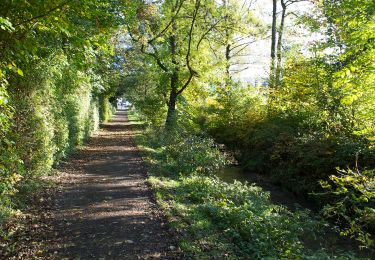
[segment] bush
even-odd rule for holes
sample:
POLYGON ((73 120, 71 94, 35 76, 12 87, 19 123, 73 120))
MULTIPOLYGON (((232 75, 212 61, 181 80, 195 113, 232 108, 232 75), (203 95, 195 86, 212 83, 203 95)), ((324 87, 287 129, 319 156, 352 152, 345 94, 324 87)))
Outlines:
MULTIPOLYGON (((244 184, 236 181, 232 184, 226 183, 213 176, 217 170, 218 166, 223 166, 223 157, 218 150, 213 148, 214 144, 212 140, 201 137, 180 134, 183 130, 177 132, 149 131, 147 135, 137 139, 147 153, 147 159, 151 168, 151 176, 148 180, 155 190, 158 204, 162 207, 172 226, 178 230, 180 235, 180 246, 187 258, 220 258, 224 256, 230 259, 297 258, 326 259, 330 257, 322 244, 320 250, 312 251, 305 246, 303 241, 309 240, 319 244, 315 239, 326 223, 312 217, 308 211, 299 211, 292 213, 283 207, 274 205, 269 201, 269 193, 254 185, 244 184)), ((351 254, 342 254, 335 252, 330 252, 334 255, 339 255, 343 258, 351 258, 351 254)))
POLYGON ((340 129, 333 130, 336 126, 329 126, 323 117, 315 111, 303 108, 283 108, 278 105, 271 105, 270 109, 260 102, 255 102, 256 98, 246 97, 242 101, 228 103, 227 107, 206 109, 207 121, 204 126, 218 143, 223 143, 234 152, 237 158, 247 171, 270 175, 274 181, 281 184, 288 189, 296 193, 307 197, 310 192, 320 190, 319 180, 327 180, 329 176, 335 173, 335 167, 341 167, 354 166, 357 155, 361 165, 374 168, 375 154, 368 136, 353 134, 340 129))
POLYGON ((26 170, 27 178, 35 176, 47 174, 57 159, 61 159, 74 149, 76 145, 80 145, 88 137, 96 127, 90 119, 93 118, 95 101, 91 95, 92 89, 90 82, 90 77, 82 72, 74 70, 66 64, 66 57, 62 55, 54 57, 56 59, 49 63, 41 61, 33 65, 36 74, 29 75, 25 75, 26 79, 21 78, 10 83, 19 87, 12 89, 11 96, 12 104, 15 110, 14 117, 15 124, 12 129, 10 137, 16 144, 17 153, 23 162, 26 170))
MULTIPOLYGON (((358 185, 357 181, 350 182, 331 178, 332 191, 337 197, 315 197, 310 194, 321 192, 322 188, 319 182, 329 180, 330 176, 336 173, 336 168, 354 167, 357 161, 360 166, 369 169, 374 169, 375 159, 373 129, 371 122, 361 125, 365 121, 351 122, 347 121, 343 122, 344 114, 334 113, 326 108, 318 108, 312 100, 310 105, 304 100, 293 101, 284 93, 278 93, 277 98, 266 107, 262 102, 254 102, 246 96, 237 98, 235 102, 227 102, 223 107, 220 103, 204 111, 207 120, 203 126, 212 134, 217 142, 223 143, 229 148, 233 150, 244 168, 250 172, 254 172, 270 175, 272 180, 278 184, 299 195, 307 197, 321 207, 327 204, 324 210, 326 216, 342 220, 338 222, 343 235, 355 237, 366 247, 370 247, 373 243, 374 226, 373 221, 374 202, 369 202, 364 205, 355 201, 354 197, 361 193, 358 189, 368 190, 363 186, 373 187, 373 180, 369 177, 361 179, 362 186, 358 185), (346 192, 338 195, 336 189, 341 185, 348 186, 346 192), (335 179, 338 183, 332 184, 335 179)), ((290 93, 294 95, 299 95, 299 91, 290 93)), ((287 87, 279 92, 288 91, 287 87)))
POLYGON ((155 152, 161 170, 172 175, 188 175, 193 173, 204 174, 209 174, 217 171, 225 165, 226 160, 225 156, 221 153, 213 140, 207 137, 194 135, 187 132, 182 128, 176 126, 175 128, 165 132, 162 130, 152 130, 148 132, 147 137, 155 152))
MULTIPOLYGON (((1 223, 14 212, 13 209, 13 203, 10 197, 14 195, 17 191, 15 187, 17 183, 21 180, 24 169, 23 164, 18 155, 15 142, 9 138, 12 125, 14 109, 10 104, 10 98, 7 89, 8 83, 4 78, 5 76, 0 67, 0 223, 1 223)), ((0 236, 2 231, 0 227, 0 236)))
MULTIPOLYGON (((91 81, 92 76, 89 72, 78 70, 74 65, 69 63, 65 54, 61 51, 57 51, 47 59, 41 59, 24 66, 25 71, 30 71, 22 77, 12 77, 9 83, 3 81, 0 88, 0 224, 18 207, 14 204, 19 190, 27 191, 26 186, 30 183, 36 182, 39 177, 49 174, 52 167, 74 150, 77 145, 81 145, 99 126, 99 109, 98 98, 93 95, 94 91, 91 81)), ((25 197, 26 192, 22 192, 25 197)))
POLYGON ((354 171, 349 169, 347 170, 338 170, 338 175, 334 175, 330 176, 330 181, 321 181, 321 186, 327 190, 326 197, 328 194, 330 201, 323 209, 323 214, 328 218, 336 220, 342 228, 341 235, 354 237, 361 243, 363 247, 371 248, 374 244, 375 222, 375 170, 370 171, 370 170, 361 172, 358 170, 354 171))
POLYGON ((301 239, 315 235, 314 231, 321 223, 310 218, 307 212, 298 212, 293 214, 282 207, 272 205, 269 201, 269 194, 258 187, 239 183, 228 184, 212 177, 193 176, 180 178, 174 187, 168 186, 168 190, 164 185, 165 179, 150 178, 150 182, 161 195, 162 200, 169 202, 165 208, 169 214, 176 215, 175 224, 180 231, 184 230, 183 240, 182 247, 186 253, 192 253, 197 257, 215 257, 225 252, 229 258, 241 258, 258 259, 266 257, 277 257, 294 258, 304 255, 306 251, 301 239))

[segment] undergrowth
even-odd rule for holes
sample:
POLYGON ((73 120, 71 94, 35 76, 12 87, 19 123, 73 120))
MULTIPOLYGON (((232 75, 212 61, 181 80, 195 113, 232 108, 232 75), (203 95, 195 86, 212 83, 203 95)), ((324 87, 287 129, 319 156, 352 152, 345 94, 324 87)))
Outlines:
POLYGON ((213 174, 225 165, 226 159, 212 140, 207 137, 190 134, 179 127, 167 132, 161 129, 149 129, 142 135, 137 136, 137 143, 142 149, 150 170, 149 182, 155 191, 157 203, 162 208, 170 223, 180 233, 179 246, 187 258, 212 259, 218 258, 238 259, 353 259, 354 255, 350 252, 342 251, 331 246, 325 245, 323 237, 328 224, 322 220, 314 216, 307 210, 292 212, 282 206, 271 204, 269 194, 254 184, 235 182, 230 184, 222 181, 213 174))

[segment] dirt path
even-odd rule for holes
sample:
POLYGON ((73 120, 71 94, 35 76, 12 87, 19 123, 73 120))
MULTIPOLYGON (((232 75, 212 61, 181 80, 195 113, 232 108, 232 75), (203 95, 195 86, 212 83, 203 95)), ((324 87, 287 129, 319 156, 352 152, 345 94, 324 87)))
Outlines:
POLYGON ((117 259, 122 259, 177 258, 174 242, 163 219, 159 214, 152 200, 152 195, 146 183, 146 171, 133 140, 137 125, 133 125, 128 121, 124 111, 119 111, 110 123, 104 124, 98 134, 70 160, 59 171, 63 172, 62 181, 62 191, 58 196, 55 205, 51 210, 48 218, 49 224, 52 228, 44 237, 45 257, 57 259, 117 259))

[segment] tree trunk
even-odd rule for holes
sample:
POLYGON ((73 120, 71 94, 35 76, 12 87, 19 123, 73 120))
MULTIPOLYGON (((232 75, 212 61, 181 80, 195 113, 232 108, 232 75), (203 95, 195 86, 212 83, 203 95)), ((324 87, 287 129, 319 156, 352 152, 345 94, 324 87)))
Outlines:
POLYGON ((175 114, 177 97, 178 95, 177 96, 176 79, 178 78, 172 75, 171 81, 171 85, 172 89, 171 88, 168 104, 168 110, 167 114, 166 123, 165 124, 167 128, 172 127, 175 121, 175 114))
POLYGON ((276 47, 276 33, 277 35, 276 27, 276 23, 277 15, 276 17, 277 7, 277 0, 273 0, 273 6, 272 21, 272 25, 271 44, 271 55, 270 74, 270 80, 269 78, 270 83, 270 87, 273 88, 275 87, 275 67, 276 47))
POLYGON ((167 128, 172 126, 174 124, 175 118, 176 103, 178 94, 177 92, 179 79, 179 70, 177 61, 176 57, 177 51, 177 34, 176 36, 177 29, 177 25, 175 19, 173 19, 172 22, 172 29, 174 33, 170 36, 171 56, 171 58, 173 66, 170 84, 171 89, 168 104, 168 109, 167 116, 165 124, 167 128))
POLYGON ((224 90, 227 91, 231 84, 231 75, 230 71, 231 65, 230 66, 231 58, 231 48, 230 35, 229 28, 230 26, 228 22, 228 17, 229 9, 228 11, 229 5, 229 0, 223 0, 223 5, 225 9, 224 23, 225 29, 225 47, 226 45, 225 54, 225 73, 226 73, 225 77, 225 81, 224 90))
POLYGON ((285 0, 281 0, 282 10, 281 20, 278 34, 277 49, 277 59, 276 76, 275 74, 276 80, 276 86, 277 88, 280 84, 281 80, 281 72, 282 52, 282 40, 284 27, 286 12, 286 5, 284 1, 285 0))
POLYGON ((226 80, 227 84, 231 81, 230 66, 230 61, 231 55, 230 57, 231 45, 229 43, 229 39, 227 42, 225 57, 226 59, 226 80))

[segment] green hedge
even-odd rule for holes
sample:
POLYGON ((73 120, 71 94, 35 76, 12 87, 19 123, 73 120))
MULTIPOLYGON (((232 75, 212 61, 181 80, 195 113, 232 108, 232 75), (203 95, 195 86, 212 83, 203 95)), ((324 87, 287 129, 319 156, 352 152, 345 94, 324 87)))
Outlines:
POLYGON ((24 184, 31 180, 50 173, 52 167, 72 152, 77 145, 81 145, 99 127, 100 119, 100 107, 109 106, 108 100, 99 102, 101 95, 92 84, 92 72, 79 69, 69 62, 63 52, 58 52, 46 59, 42 59, 29 64, 24 70, 29 72, 22 77, 13 77, 8 84, 3 84, 0 94, 1 108, 0 113, 1 127, 0 132, 1 136, 0 151, 0 218, 1 222, 11 214, 12 210, 17 208, 15 196, 18 190, 24 189, 24 184), (3 102, 6 97, 7 103, 3 102))

